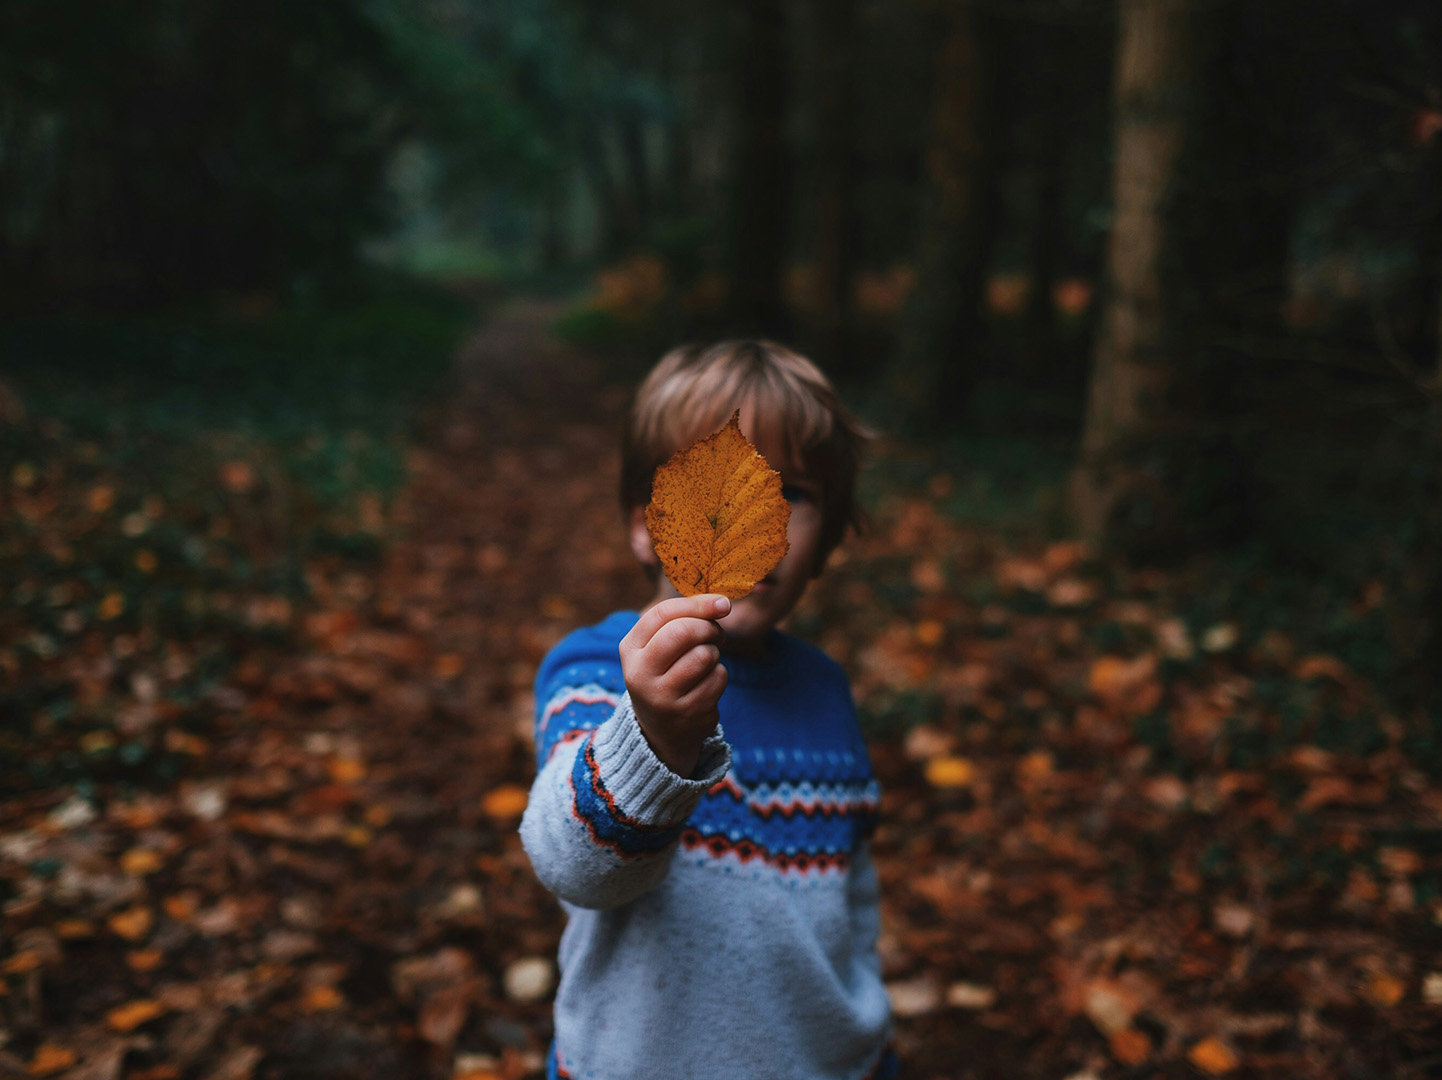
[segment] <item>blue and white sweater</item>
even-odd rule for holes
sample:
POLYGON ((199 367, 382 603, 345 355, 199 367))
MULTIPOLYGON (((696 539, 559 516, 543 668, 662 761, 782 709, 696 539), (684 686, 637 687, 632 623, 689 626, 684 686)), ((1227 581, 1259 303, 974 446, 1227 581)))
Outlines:
POLYGON ((704 745, 694 778, 679 778, 657 759, 637 724, 622 678, 617 645, 639 616, 620 611, 593 627, 572 632, 549 653, 538 672, 535 741, 540 768, 520 830, 539 880, 560 898, 568 919, 559 954, 560 974, 549 1076, 596 1080, 862 1080, 894 1077, 897 1062, 888 1048, 890 1017, 876 948, 879 920, 877 876, 867 848, 880 800, 843 671, 819 650, 773 630, 764 659, 723 656, 730 678, 720 703, 721 727, 704 745))

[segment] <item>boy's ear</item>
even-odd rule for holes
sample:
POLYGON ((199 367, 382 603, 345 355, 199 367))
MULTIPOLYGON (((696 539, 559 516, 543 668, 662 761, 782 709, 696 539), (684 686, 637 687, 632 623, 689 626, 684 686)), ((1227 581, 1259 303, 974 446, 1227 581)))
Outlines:
POLYGON ((645 507, 635 506, 631 508, 629 518, 628 537, 632 552, 643 567, 650 569, 659 569, 659 558, 655 554, 653 544, 645 521, 645 507))

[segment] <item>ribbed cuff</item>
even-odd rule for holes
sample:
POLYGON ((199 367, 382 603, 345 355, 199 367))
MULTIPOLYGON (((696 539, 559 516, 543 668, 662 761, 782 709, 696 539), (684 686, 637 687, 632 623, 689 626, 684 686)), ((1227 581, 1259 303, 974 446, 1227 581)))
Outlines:
POLYGON ((593 739, 592 750, 601 781, 614 800, 616 809, 627 818, 646 825, 661 827, 681 824, 691 814, 702 795, 723 778, 730 766, 730 752, 719 723, 714 734, 703 742, 694 779, 681 778, 674 773, 655 755, 637 721, 630 697, 625 694, 612 717, 598 728, 593 739))

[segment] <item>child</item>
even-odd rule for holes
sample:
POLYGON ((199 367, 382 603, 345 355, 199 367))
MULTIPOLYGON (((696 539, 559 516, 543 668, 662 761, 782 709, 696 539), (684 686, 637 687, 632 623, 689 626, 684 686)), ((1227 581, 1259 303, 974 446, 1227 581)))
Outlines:
POLYGON ((888 1042, 890 1016, 877 953, 878 883, 867 845, 880 800, 843 671, 818 650, 777 630, 856 517, 854 491, 859 452, 867 436, 811 361, 771 342, 730 342, 669 352, 640 386, 623 444, 622 496, 633 551, 657 582, 656 596, 640 614, 625 610, 565 638, 547 655, 538 672, 535 744, 540 767, 521 826, 523 842, 541 881, 561 899, 569 919, 558 953, 561 971, 548 1076, 624 1080, 881 1080, 897 1073, 888 1042), (712 594, 681 598, 660 572, 643 517, 655 469, 675 451, 720 428, 738 407, 743 431, 781 475, 790 507, 788 555, 750 594, 734 602, 712 594))

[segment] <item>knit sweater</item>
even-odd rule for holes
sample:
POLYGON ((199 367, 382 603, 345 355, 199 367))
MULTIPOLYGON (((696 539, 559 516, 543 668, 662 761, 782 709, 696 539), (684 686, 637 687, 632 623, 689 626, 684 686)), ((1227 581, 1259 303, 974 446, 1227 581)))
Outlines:
POLYGON ((888 1048, 889 1010, 877 953, 878 883, 867 845, 880 800, 843 672, 829 657, 792 637, 772 630, 763 659, 723 655, 730 679, 719 704, 721 722, 688 779, 673 774, 650 750, 625 691, 617 645, 639 616, 620 611, 594 626, 573 632, 549 653, 538 672, 535 740, 539 769, 520 830, 538 878, 559 898, 569 919, 558 951, 561 972, 548 1076, 596 1080, 881 1080, 895 1075, 896 1059, 888 1048))

